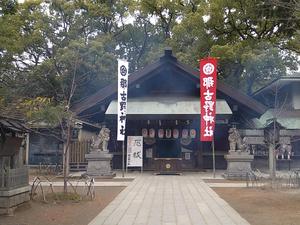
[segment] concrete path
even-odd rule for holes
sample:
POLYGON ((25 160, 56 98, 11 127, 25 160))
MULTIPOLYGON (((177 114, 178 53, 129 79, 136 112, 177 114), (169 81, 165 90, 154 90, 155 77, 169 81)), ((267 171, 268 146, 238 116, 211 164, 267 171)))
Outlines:
POLYGON ((244 219, 222 199, 195 173, 179 176, 157 176, 146 174, 139 176, 108 205, 89 225, 193 225, 245 225, 249 223, 244 219))

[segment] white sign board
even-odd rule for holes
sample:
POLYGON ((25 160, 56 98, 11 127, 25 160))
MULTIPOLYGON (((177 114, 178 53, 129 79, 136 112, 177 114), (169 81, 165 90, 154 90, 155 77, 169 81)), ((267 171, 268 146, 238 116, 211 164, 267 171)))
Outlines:
POLYGON ((141 136, 127 136, 127 167, 143 167, 143 137, 141 136))
POLYGON ((128 62, 123 60, 118 60, 118 117, 117 124, 118 122, 117 139, 119 141, 124 141, 125 137, 126 116, 127 108, 127 100, 128 80, 128 62))

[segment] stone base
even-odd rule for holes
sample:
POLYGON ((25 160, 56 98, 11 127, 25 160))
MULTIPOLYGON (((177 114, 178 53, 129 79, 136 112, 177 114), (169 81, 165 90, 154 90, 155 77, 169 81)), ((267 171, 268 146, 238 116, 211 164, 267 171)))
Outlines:
POLYGON ((107 152, 103 151, 100 151, 96 152, 92 152, 88 154, 85 155, 86 160, 88 161, 87 172, 86 174, 89 176, 93 177, 104 178, 111 178, 115 176, 115 173, 112 172, 111 167, 111 162, 113 155, 107 152))
POLYGON ((29 194, 30 190, 30 186, 25 186, 27 187, 16 188, 18 189, 6 190, 0 190, 0 215, 6 214, 8 215, 12 215, 17 206, 24 203, 29 201, 30 199, 29 194))
POLYGON ((246 179, 247 177, 247 173, 251 171, 252 171, 251 166, 251 162, 253 161, 254 157, 254 156, 246 152, 236 151, 230 151, 228 155, 225 155, 225 159, 227 160, 227 170, 225 174, 225 177, 229 179, 246 179))

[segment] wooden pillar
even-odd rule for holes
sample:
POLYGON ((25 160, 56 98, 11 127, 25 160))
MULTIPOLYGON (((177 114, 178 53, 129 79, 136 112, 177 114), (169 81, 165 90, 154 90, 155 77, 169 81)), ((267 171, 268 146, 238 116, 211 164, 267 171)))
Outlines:
POLYGON ((25 165, 28 165, 29 163, 29 154, 30 144, 29 143, 30 139, 30 135, 28 132, 26 135, 26 148, 25 153, 26 151, 25 156, 25 165))

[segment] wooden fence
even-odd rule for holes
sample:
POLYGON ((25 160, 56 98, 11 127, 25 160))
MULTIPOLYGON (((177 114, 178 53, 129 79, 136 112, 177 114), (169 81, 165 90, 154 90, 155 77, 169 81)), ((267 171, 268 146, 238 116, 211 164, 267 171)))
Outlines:
POLYGON ((30 185, 29 184, 29 177, 28 168, 26 167, 20 167, 22 168, 10 169, 6 170, 8 171, 2 170, 0 172, 0 191, 5 190, 10 190, 21 187, 30 185))
POLYGON ((85 170, 87 163, 87 162, 85 159, 85 154, 87 154, 90 150, 91 141, 90 140, 88 141, 74 142, 71 144, 70 153, 70 170, 75 171, 81 170, 85 170))

